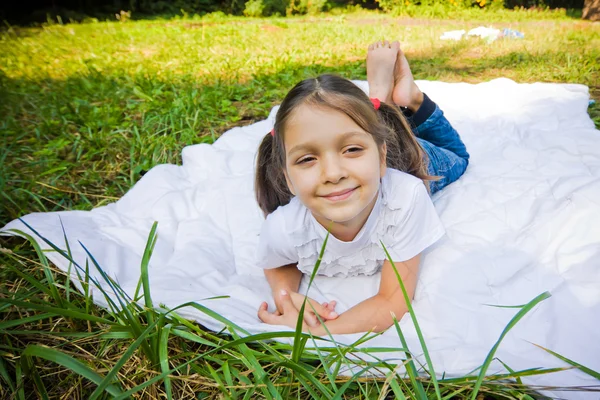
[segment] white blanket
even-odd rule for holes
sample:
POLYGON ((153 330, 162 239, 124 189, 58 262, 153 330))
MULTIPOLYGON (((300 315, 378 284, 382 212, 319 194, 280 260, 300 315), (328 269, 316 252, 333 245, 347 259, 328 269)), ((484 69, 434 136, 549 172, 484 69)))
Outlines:
MULTIPOLYGON (((586 112, 589 98, 587 88, 580 85, 540 84, 517 84, 504 78, 476 85, 421 81, 417 83, 442 109, 461 134, 472 157, 465 175, 433 198, 448 235, 424 254, 414 307, 437 373, 455 377, 477 368, 517 310, 488 305, 522 305, 546 290, 553 296, 536 307, 507 335, 496 356, 514 370, 567 365, 532 344, 539 344, 600 372, 600 135, 586 112)), ((199 144, 183 149, 183 166, 161 165, 154 167, 118 202, 92 210, 28 214, 23 219, 59 247, 65 248, 60 217, 76 261, 85 266, 86 254, 78 241, 86 246, 106 272, 132 296, 139 278, 141 258, 152 223, 158 220, 158 239, 149 270, 153 303, 174 307, 188 301, 199 301, 252 333, 282 329, 260 323, 256 315, 260 302, 269 298, 270 288, 255 264, 256 248, 262 217, 253 197, 253 167, 257 145, 273 124, 275 108, 267 120, 226 132, 213 145, 199 144), (230 295, 229 299, 201 301, 218 295, 230 295)), ((379 275, 371 277, 317 279, 309 295, 319 300, 337 300, 340 313, 376 292, 379 275)), ((572 370, 523 380, 528 384, 560 386, 600 384, 580 371, 572 370)), ((197 310, 187 308, 181 313, 216 331, 223 325, 197 310)), ((420 355, 418 340, 408 315, 400 321, 411 349, 420 355)), ((400 347, 397 335, 392 329, 365 345, 400 347)), ((69 262, 51 251, 47 256, 60 268, 66 270, 69 262)), ((2 228, 27 230, 21 222, 15 220, 2 228)), ((345 344, 354 341, 358 335, 340 335, 336 339, 345 344)), ((582 393, 556 392, 561 398, 585 397, 582 393)), ((495 361, 488 373, 501 373, 507 370, 495 361)), ((105 306, 104 299, 95 292, 94 302, 105 306)), ((389 358, 401 358, 400 354, 388 354, 389 358)))

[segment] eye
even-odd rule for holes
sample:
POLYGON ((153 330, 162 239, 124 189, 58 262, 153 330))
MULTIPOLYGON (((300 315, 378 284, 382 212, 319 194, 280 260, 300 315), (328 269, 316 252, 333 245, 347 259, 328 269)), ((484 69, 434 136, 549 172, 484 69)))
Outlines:
POLYGON ((302 158, 297 161, 296 164, 305 164, 311 161, 315 160, 315 157, 308 156, 303 158, 302 158))
POLYGON ((354 146, 352 147, 348 147, 350 148, 346 149, 346 152, 354 153, 361 152, 363 149, 359 147, 354 146))

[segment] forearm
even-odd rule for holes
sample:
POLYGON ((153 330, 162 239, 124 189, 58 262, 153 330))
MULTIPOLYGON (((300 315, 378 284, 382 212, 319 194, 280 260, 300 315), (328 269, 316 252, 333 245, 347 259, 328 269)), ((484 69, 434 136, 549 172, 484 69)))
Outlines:
POLYGON ((310 331, 315 335, 327 335, 325 328, 332 334, 344 334, 371 331, 380 332, 390 327, 393 323, 392 313, 399 321, 408 309, 404 295, 397 278, 396 273, 398 273, 405 287, 409 299, 413 298, 416 288, 418 269, 420 261, 420 254, 405 262, 395 262, 395 270, 389 261, 384 261, 379 292, 374 296, 365 300, 342 314, 335 320, 326 321, 325 326, 320 326, 310 331))
POLYGON ((296 264, 290 264, 282 267, 264 270, 265 275, 273 293, 277 309, 282 312, 281 304, 278 300, 280 296, 278 296, 281 290, 285 290, 288 292, 298 292, 300 283, 302 276, 302 272, 297 268, 296 264))
POLYGON ((370 331, 379 332, 389 328, 393 323, 392 312, 399 321, 408 309, 404 301, 398 299, 396 295, 390 299, 378 294, 362 302, 340 315, 337 319, 326 321, 325 326, 321 325, 310 330, 313 335, 322 336, 326 336, 328 331, 332 334, 346 334, 370 331))

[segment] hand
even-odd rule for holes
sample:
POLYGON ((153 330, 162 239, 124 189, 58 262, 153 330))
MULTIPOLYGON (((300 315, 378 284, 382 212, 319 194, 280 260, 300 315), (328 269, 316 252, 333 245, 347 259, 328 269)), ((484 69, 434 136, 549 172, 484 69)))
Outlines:
MULTIPOLYGON (((262 322, 273 325, 283 325, 295 329, 296 325, 298 321, 299 313, 294 304, 288 292, 283 289, 278 296, 279 303, 282 309, 283 313, 280 313, 278 309, 272 313, 268 311, 268 304, 265 302, 261 303, 258 312, 258 317, 262 322)), ((302 330, 307 332, 308 328, 306 323, 303 323, 302 330)))
POLYGON ((304 312, 304 321, 308 326, 313 327, 320 325, 320 321, 317 315, 324 321, 338 318, 338 315, 335 311, 336 301, 327 302, 320 304, 314 300, 296 292, 291 292, 290 297, 293 304, 297 311, 299 312, 306 297, 307 298, 304 312))

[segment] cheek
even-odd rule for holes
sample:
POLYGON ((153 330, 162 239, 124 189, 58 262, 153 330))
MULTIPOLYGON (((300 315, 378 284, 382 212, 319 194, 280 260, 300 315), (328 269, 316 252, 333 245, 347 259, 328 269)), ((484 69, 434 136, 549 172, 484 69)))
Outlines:
POLYGON ((307 195, 311 194, 315 191, 315 187, 319 184, 319 179, 318 174, 316 170, 310 169, 304 170, 298 170, 290 172, 290 180, 294 188, 297 192, 296 195, 307 195))

